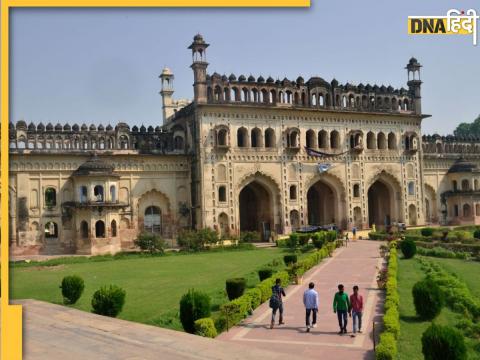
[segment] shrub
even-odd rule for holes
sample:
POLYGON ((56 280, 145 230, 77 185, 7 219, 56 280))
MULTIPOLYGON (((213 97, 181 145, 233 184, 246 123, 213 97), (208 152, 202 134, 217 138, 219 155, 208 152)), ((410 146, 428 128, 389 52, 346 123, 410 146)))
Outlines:
POLYGON ((92 312, 97 314, 106 316, 115 317, 121 312, 125 302, 126 292, 121 288, 115 285, 111 285, 108 287, 104 286, 97 290, 93 295, 91 303, 92 307, 92 312))
POLYGON ((133 243, 143 251, 147 251, 151 253, 159 252, 164 254, 165 245, 165 241, 159 236, 155 234, 149 233, 141 233, 138 237, 133 243))
POLYGON ((258 270, 259 280, 262 281, 272 276, 273 272, 273 269, 269 268, 265 268, 258 270))
POLYGON ((299 239, 299 235, 295 233, 291 233, 288 240, 288 246, 293 249, 295 249, 298 245, 299 239))
POLYGON ((288 267, 288 265, 293 263, 297 263, 297 255, 291 254, 289 255, 285 255, 284 258, 284 262, 288 267))
POLYGON ((226 282, 226 290, 229 300, 233 300, 242 296, 245 290, 246 286, 246 280, 243 278, 233 278, 231 279, 227 279, 226 282))
POLYGON ((180 320, 185 331, 189 333, 195 333, 195 321, 199 319, 209 317, 211 313, 210 303, 210 299, 208 295, 202 292, 196 291, 193 288, 183 295, 180 301, 180 320))
POLYGON ((326 237, 324 232, 317 232, 319 233, 315 233, 312 237, 312 241, 314 245, 317 249, 321 249, 325 243, 325 239, 326 237))
POLYGON ((258 307, 261 303, 262 293, 260 289, 258 288, 251 288, 246 291, 244 296, 245 296, 249 299, 251 307, 252 310, 258 307))
POLYGON ((84 290, 84 280, 80 277, 76 275, 68 276, 63 278, 60 288, 61 288, 63 299, 64 304, 75 304, 82 294, 84 290))
POLYGON ((212 245, 216 244, 219 240, 218 235, 215 231, 209 228, 205 228, 196 231, 194 230, 184 230, 180 232, 177 238, 177 243, 183 250, 190 251, 198 251, 204 249, 208 245, 212 245))
POLYGON ((478 229, 473 232, 473 237, 476 239, 480 239, 480 229, 478 229))
POLYGON ((413 298, 416 311, 417 315, 426 320, 431 320, 435 318, 440 312, 443 306, 443 297, 439 288, 436 283, 431 280, 427 278, 418 282, 413 286, 412 291, 413 298))
POLYGON ((256 242, 260 242, 261 240, 260 233, 256 231, 245 231, 240 234, 240 241, 243 242, 249 243, 256 242))
POLYGON ((389 306, 389 309, 386 311, 383 319, 385 328, 385 332, 387 332, 391 333, 394 337, 396 339, 398 338, 400 331, 399 313, 396 306, 389 306))
POLYGON ((405 259, 409 259, 413 257, 416 253, 416 246, 414 241, 410 240, 404 240, 400 243, 400 247, 405 259))
POLYGON ((299 237, 299 243, 302 247, 303 246, 307 245, 310 238, 310 235, 308 234, 300 234, 299 237))
POLYGON ((214 338, 217 336, 217 331, 214 322, 212 318, 208 317, 209 318, 202 318, 195 321, 194 324, 195 334, 198 335, 205 337, 214 338))
POLYGON ((462 360, 467 359, 467 351, 463 336, 456 329, 446 326, 442 326, 433 324, 422 334, 422 352, 424 355, 425 360, 462 360))
POLYGON ((434 229, 428 227, 426 228, 421 229, 421 232, 422 236, 427 236, 425 237, 431 236, 433 235, 434 229))
POLYGON ((396 341, 393 335, 388 332, 383 332, 380 337, 380 342, 376 349, 375 353, 376 357, 376 360, 393 360, 396 358, 397 350, 397 346, 396 341))

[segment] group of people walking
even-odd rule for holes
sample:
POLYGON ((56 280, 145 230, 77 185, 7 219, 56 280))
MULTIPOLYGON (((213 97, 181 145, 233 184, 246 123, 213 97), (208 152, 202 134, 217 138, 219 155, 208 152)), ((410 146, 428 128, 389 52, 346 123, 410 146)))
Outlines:
MULTIPOLYGON (((357 333, 362 333, 362 317, 364 305, 363 297, 359 292, 359 288, 356 284, 353 288, 353 293, 349 296, 344 290, 344 285, 339 283, 338 290, 333 297, 333 312, 337 314, 338 322, 340 330, 338 334, 342 335, 347 333, 348 316, 352 317, 352 323, 353 323, 351 336, 355 337, 357 333)), ((317 316, 319 305, 319 297, 313 282, 310 282, 303 295, 303 303, 305 307, 306 315, 306 332, 310 332, 310 329, 315 328, 317 323, 317 316)), ((281 284, 281 280, 277 279, 275 284, 272 288, 272 295, 270 299, 270 306, 272 309, 272 316, 270 326, 272 330, 275 324, 276 313, 279 312, 279 325, 283 325, 283 302, 282 298, 286 296, 285 292, 281 284)))

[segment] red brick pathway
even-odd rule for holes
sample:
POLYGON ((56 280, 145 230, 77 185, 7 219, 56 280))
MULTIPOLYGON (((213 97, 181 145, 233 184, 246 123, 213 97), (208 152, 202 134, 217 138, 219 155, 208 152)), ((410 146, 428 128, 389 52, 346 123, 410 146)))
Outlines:
POLYGON ((277 351, 287 354, 299 355, 306 359, 326 359, 330 360, 343 359, 353 360, 360 359, 374 359, 372 329, 372 322, 381 320, 382 303, 380 300, 383 294, 377 289, 376 280, 377 267, 382 267, 382 260, 379 256, 379 242, 359 240, 349 242, 348 246, 336 250, 333 257, 325 260, 305 274, 302 285, 290 285, 286 291, 287 295, 284 301, 284 320, 286 324, 270 330, 269 325, 271 314, 268 304, 263 304, 242 324, 219 336, 218 340, 247 344, 253 347, 277 351), (332 306, 333 297, 339 283, 343 283, 348 293, 351 293, 353 285, 359 285, 360 293, 364 296, 365 310, 363 317, 363 333, 353 338, 349 336, 352 329, 352 319, 348 318, 348 328, 349 334, 341 336, 337 334, 338 328, 337 318, 332 306), (307 334, 305 330, 305 313, 302 301, 304 291, 311 280, 315 283, 315 287, 319 294, 319 311, 317 321, 317 327, 307 334))

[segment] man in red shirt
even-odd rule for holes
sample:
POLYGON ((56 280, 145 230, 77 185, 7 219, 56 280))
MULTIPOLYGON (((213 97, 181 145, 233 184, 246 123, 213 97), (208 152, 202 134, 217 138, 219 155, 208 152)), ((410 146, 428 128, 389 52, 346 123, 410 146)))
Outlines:
POLYGON ((353 332, 351 336, 354 337, 356 336, 356 332, 362 333, 361 326, 362 326, 363 302, 363 296, 359 294, 359 289, 357 285, 353 286, 353 293, 354 294, 350 295, 351 312, 353 327, 353 332))

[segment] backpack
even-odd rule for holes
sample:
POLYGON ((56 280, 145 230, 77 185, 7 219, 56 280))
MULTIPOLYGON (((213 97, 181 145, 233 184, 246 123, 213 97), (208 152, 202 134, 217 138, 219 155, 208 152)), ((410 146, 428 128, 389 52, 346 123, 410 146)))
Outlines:
POLYGON ((277 295, 278 294, 272 294, 271 298, 270 296, 269 307, 273 309, 278 309, 280 306, 280 300, 277 295))

